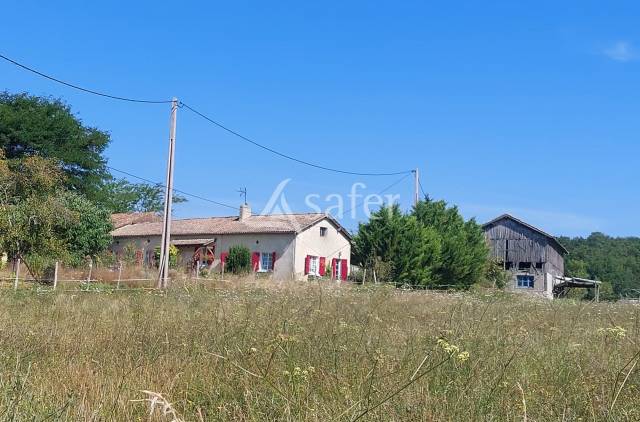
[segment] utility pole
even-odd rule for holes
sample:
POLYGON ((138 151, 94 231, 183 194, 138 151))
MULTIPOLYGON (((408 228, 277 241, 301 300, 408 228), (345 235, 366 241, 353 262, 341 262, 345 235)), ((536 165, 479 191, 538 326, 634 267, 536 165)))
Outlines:
POLYGON ((173 189, 173 180, 176 130, 176 121, 178 105, 178 100, 174 97, 171 104, 170 126, 169 151, 167 166, 163 223, 159 269, 158 288, 167 288, 169 272, 169 250, 171 234, 172 201, 173 189))
POLYGON ((414 204, 416 207, 420 200, 419 171, 418 167, 413 171, 415 179, 414 181, 415 185, 414 196, 414 204))

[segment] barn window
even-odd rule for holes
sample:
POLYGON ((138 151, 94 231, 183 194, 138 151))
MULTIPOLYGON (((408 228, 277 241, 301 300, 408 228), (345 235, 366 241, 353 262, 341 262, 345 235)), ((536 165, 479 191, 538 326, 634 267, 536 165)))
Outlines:
POLYGON ((534 287, 534 277, 530 275, 518 275, 517 278, 517 287, 520 288, 526 288, 533 289, 534 287))
POLYGON ((531 262, 519 262, 518 265, 518 270, 526 270, 530 269, 532 265, 531 262))
POLYGON ((321 237, 325 237, 326 236, 328 231, 327 227, 320 227, 320 235, 321 237))

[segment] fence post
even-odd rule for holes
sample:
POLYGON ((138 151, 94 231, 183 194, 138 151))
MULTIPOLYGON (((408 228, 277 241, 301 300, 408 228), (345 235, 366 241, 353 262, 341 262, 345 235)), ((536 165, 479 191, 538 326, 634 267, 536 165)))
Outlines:
POLYGON ((18 288, 19 276, 21 260, 20 258, 17 258, 16 266, 16 270, 14 284, 14 290, 17 290, 18 288))
POLYGON ((53 288, 55 290, 57 286, 58 278, 58 266, 59 264, 57 260, 55 263, 54 275, 53 288))
POLYGON ((89 261, 89 270, 88 274, 87 283, 88 285, 90 283, 91 279, 93 264, 92 258, 90 258, 89 261))
POLYGON ((122 261, 120 261, 119 264, 118 278, 117 283, 116 289, 119 289, 120 287, 122 271, 122 261))

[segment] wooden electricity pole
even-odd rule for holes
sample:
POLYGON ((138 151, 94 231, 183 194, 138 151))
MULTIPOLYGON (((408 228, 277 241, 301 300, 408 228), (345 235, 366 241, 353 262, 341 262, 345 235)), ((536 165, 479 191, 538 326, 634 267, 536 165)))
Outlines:
POLYGON ((161 243, 161 249, 159 267, 158 288, 167 288, 169 272, 169 250, 171 235, 171 221, 172 207, 173 185, 174 160, 175 152, 176 121, 178 105, 178 100, 174 97, 171 104, 170 126, 169 153, 167 165, 167 170, 165 192, 165 197, 162 234, 161 243))

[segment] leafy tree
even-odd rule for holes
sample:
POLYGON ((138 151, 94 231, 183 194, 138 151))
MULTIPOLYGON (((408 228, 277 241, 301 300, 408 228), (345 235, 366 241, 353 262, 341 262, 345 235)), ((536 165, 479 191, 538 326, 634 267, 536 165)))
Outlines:
POLYGON ((403 240, 399 244, 394 262, 396 284, 401 285, 406 284, 413 285, 415 284, 427 287, 434 287, 442 282, 437 271, 441 266, 441 242, 439 236, 436 231, 429 227, 424 226, 413 216, 404 217, 404 222, 400 236, 403 240))
POLYGON ((368 222, 360 224, 358 233, 354 238, 354 261, 359 265, 369 268, 381 261, 389 264, 392 269, 393 281, 398 284, 421 285, 428 287, 440 287, 451 286, 459 288, 467 288, 477 281, 483 276, 487 261, 488 251, 481 227, 473 220, 465 222, 456 207, 449 208, 444 201, 432 201, 427 199, 418 204, 409 215, 403 215, 398 205, 385 206, 373 214, 368 222))
MULTIPOLYGON (((82 195, 112 212, 155 211, 163 211, 164 189, 161 185, 142 183, 132 183, 122 179, 115 179, 109 174, 103 154, 110 141, 109 133, 84 125, 63 100, 2 92, 0 96, 0 148, 9 160, 37 155, 55 161, 66 176, 64 182, 67 189, 82 195)), ((186 202, 186 198, 174 194, 174 203, 186 202)))
POLYGON ((402 233, 404 222, 404 218, 398 204, 394 204, 390 206, 384 206, 376 212, 372 213, 368 222, 359 225, 359 230, 353 241, 353 257, 355 264, 363 266, 370 266, 376 259, 385 262, 391 262, 397 257, 398 247, 402 240, 402 233))
POLYGON ((80 257, 98 254, 101 248, 108 246, 110 223, 108 214, 90 204, 87 200, 64 190, 66 176, 53 161, 37 156, 8 160, 0 153, 0 249, 13 258, 21 258, 33 276, 38 279, 55 260, 71 263, 77 262, 80 257))
MULTIPOLYGON (((116 213, 129 212, 162 212, 164 208, 164 187, 158 184, 132 183, 124 179, 119 179, 115 180, 111 180, 104 184, 100 193, 100 202, 112 212, 116 213)), ((186 200, 183 196, 174 194, 173 199, 174 204, 186 202, 186 200)))
POLYGON ((432 229, 439 235, 441 246, 441 256, 439 268, 435 271, 441 284, 467 288, 477 282, 482 276, 488 262, 488 250, 482 227, 472 219, 465 222, 457 207, 447 207, 446 201, 436 201, 426 198, 415 206, 412 213, 421 224, 432 229))
POLYGON ((229 253, 227 257, 225 266, 227 271, 231 272, 235 274, 240 274, 249 273, 251 270, 251 253, 249 249, 245 246, 237 245, 238 246, 233 246, 229 249, 229 253))
POLYGON ((113 229, 110 218, 110 214, 105 208, 98 206, 81 196, 71 192, 67 192, 62 198, 63 202, 67 209, 75 214, 72 223, 68 226, 64 232, 64 241, 68 246, 67 250, 70 255, 71 263, 78 265, 88 256, 94 258, 107 249, 111 243, 112 239, 110 232, 113 229))
POLYGON ((565 268, 568 276, 587 278, 602 281, 601 290, 601 298, 626 296, 635 297, 640 296, 640 237, 612 237, 596 232, 585 238, 579 237, 573 238, 563 237, 558 240, 570 251, 565 260, 565 268), (611 295, 606 294, 610 287, 611 295))
POLYGON ((66 175, 65 184, 69 189, 85 195, 90 199, 94 199, 103 183, 109 176, 105 166, 105 160, 102 155, 110 140, 107 133, 92 127, 85 126, 79 118, 73 114, 70 107, 59 99, 44 98, 22 94, 10 94, 5 92, 0 94, 0 148, 8 159, 22 158, 37 155, 53 159, 58 162, 66 175))

